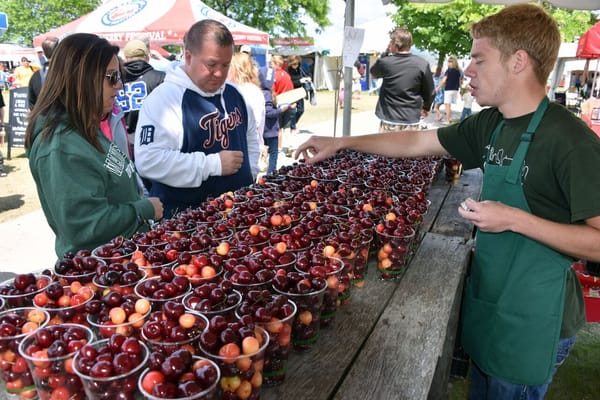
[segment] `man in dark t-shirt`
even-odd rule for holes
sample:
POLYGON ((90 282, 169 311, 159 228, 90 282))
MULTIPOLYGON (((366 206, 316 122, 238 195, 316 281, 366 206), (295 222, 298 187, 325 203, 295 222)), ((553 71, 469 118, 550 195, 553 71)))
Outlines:
POLYGON ((376 62, 369 71, 373 77, 383 79, 376 108, 376 115, 380 120, 380 132, 389 131, 399 131, 409 129, 416 129, 419 125, 421 117, 427 116, 431 107, 435 94, 432 74, 429 64, 423 59, 411 53, 412 35, 406 28, 397 28, 390 35, 390 41, 385 53, 376 62))

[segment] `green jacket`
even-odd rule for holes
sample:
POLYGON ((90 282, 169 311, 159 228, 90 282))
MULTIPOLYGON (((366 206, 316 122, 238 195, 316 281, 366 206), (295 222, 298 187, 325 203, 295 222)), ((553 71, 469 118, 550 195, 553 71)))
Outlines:
POLYGON ((38 137, 42 128, 39 120, 34 134, 36 138, 28 153, 30 169, 36 184, 39 198, 48 223, 56 236, 55 251, 59 258, 69 251, 75 252, 81 249, 92 250, 119 235, 129 237, 137 231, 145 229, 141 221, 154 218, 154 208, 150 201, 141 197, 136 184, 134 165, 129 158, 105 137, 99 128, 97 136, 105 152, 100 153, 78 133, 60 126, 58 131, 49 142, 38 137))

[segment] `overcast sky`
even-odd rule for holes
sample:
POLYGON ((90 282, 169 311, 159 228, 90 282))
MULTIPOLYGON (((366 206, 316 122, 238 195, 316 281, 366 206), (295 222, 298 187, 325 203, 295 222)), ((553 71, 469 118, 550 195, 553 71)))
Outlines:
MULTIPOLYGON (((381 0, 355 0, 354 25, 356 27, 364 26, 370 31, 365 33, 366 40, 372 41, 381 36, 382 44, 376 48, 380 48, 384 50, 390 37, 386 35, 393 27, 393 21, 385 15, 396 11, 396 6, 392 5, 383 5, 381 0)), ((315 39, 315 45, 325 49, 331 49, 333 53, 336 53, 336 49, 341 49, 343 38, 343 33, 345 22, 345 10, 346 4, 344 0, 329 0, 330 6, 329 19, 333 25, 327 27, 321 34, 314 33, 314 27, 308 26, 307 31, 308 36, 313 36, 315 39)))

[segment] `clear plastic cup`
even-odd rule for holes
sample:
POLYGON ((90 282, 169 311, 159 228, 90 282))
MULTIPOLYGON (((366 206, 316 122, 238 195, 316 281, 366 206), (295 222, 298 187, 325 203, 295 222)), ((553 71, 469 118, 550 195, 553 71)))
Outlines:
POLYGON ((85 396, 81 381, 73 370, 73 358, 80 347, 94 340, 94 334, 90 328, 76 324, 60 324, 43 328, 63 337, 63 333, 71 329, 78 334, 76 341, 80 342, 80 346, 75 350, 62 356, 53 357, 49 357, 45 351, 35 350, 40 348, 35 333, 29 335, 20 342, 19 349, 19 354, 26 359, 36 387, 38 396, 42 400, 53 400, 59 398, 81 398, 85 396), (29 350, 31 345, 33 350, 33 354, 29 350))
MULTIPOLYGON (((210 359, 198 356, 192 356, 194 363, 201 361, 208 363, 213 366, 216 371, 216 380, 212 385, 197 393, 189 396, 172 397, 169 399, 178 400, 215 400, 218 392, 218 385, 220 381, 221 374, 218 365, 210 359)), ((147 367, 140 375, 138 382, 138 389, 143 397, 148 400, 162 400, 165 398, 156 396, 144 390, 143 383, 145 376, 151 371, 147 367)), ((188 372, 193 373, 193 371, 185 371, 188 372)))
POLYGON ((362 288, 364 285, 364 279, 367 272, 368 263, 369 255, 369 251, 371 244, 373 240, 373 235, 371 230, 369 233, 364 235, 361 239, 360 244, 356 250, 356 257, 354 267, 354 278, 352 282, 353 286, 357 288, 362 288))
POLYGON ((292 326, 292 343, 294 350, 301 352, 306 351, 311 349, 318 339, 320 324, 323 301, 327 286, 325 283, 321 289, 302 294, 296 293, 282 292, 273 284, 273 289, 277 292, 285 295, 295 303, 297 307, 297 313, 292 326))
POLYGON ((403 236, 394 236, 381 232, 375 232, 379 248, 377 254, 377 264, 381 279, 385 280, 396 279, 400 279, 403 275, 410 260, 412 252, 414 251, 413 246, 415 235, 414 229, 410 228, 410 232, 403 236))
POLYGON ((0 313, 0 324, 10 323, 18 328, 13 334, 7 334, 7 330, 2 332, 8 336, 0 336, 0 371, 0 388, 3 389, 4 398, 8 400, 25 399, 29 399, 37 397, 36 388, 31 371, 25 358, 20 355, 18 349, 19 343, 29 335, 38 329, 47 325, 50 318, 47 312, 31 307, 25 307, 6 310, 0 313))
POLYGON ((35 295, 43 291, 44 289, 52 280, 50 276, 41 274, 33 274, 35 281, 34 286, 23 291, 16 289, 14 282, 15 278, 12 278, 0 283, 0 296, 5 302, 5 309, 27 307, 33 307, 33 299, 35 295))
POLYGON ((97 275, 93 277, 92 282, 97 288, 99 292, 107 291, 115 291, 123 295, 129 294, 133 294, 134 292, 135 285, 145 279, 146 279, 147 275, 146 271, 140 267, 138 273, 137 271, 138 279, 135 281, 127 284, 115 283, 109 285, 101 283, 102 279, 97 275))
POLYGON ((92 314, 87 314, 87 322, 94 332, 95 336, 100 339, 108 339, 114 334, 119 334, 128 337, 132 336, 134 337, 141 338, 141 329, 150 314, 151 310, 149 310, 143 315, 139 314, 133 315, 133 318, 129 318, 126 322, 119 324, 115 324, 109 320, 105 321, 101 321, 98 319, 98 315, 92 314))
POLYGON ((210 310, 203 310, 198 305, 198 296, 193 292, 187 294, 182 301, 185 308, 190 311, 197 312, 205 316, 209 320, 216 315, 223 315, 228 322, 232 322, 236 319, 235 314, 236 309, 242 301, 242 295, 238 290, 232 289, 232 297, 235 301, 231 301, 231 303, 225 304, 222 305, 210 310))
MULTIPOLYGON (((86 400, 103 400, 125 398, 139 398, 140 394, 137 383, 140 376, 145 367, 149 355, 149 351, 146 345, 140 341, 139 343, 142 349, 141 359, 138 365, 133 368, 129 371, 115 376, 105 377, 93 377, 85 373, 78 368, 78 359, 82 357, 82 353, 78 352, 75 356, 73 364, 75 372, 82 382, 86 400)), ((94 348, 99 349, 107 344, 110 339, 105 339, 91 344, 94 348)))
MULTIPOLYGON (((265 354, 265 360, 263 370, 263 384, 268 387, 279 385, 284 382, 287 370, 287 361, 292 347, 291 336, 293 323, 297 312, 297 307, 293 301, 288 300, 288 303, 293 307, 293 311, 289 316, 280 319, 272 316, 271 321, 266 323, 256 322, 256 324, 264 328, 269 334, 269 344, 266 349, 265 354)), ((236 310, 236 316, 240 316, 236 310)))
MULTIPOLYGON (((167 338, 161 337, 150 339, 145 333, 144 326, 141 330, 141 339, 148 347, 150 351, 156 351, 168 355, 180 349, 187 349, 192 355, 196 355, 200 354, 200 350, 199 339, 201 335, 208 327, 209 322, 208 318, 200 313, 191 311, 186 311, 186 313, 195 317, 195 322, 192 327, 186 329, 186 337, 184 340, 176 341, 172 341, 167 338)), ((150 323, 153 321, 149 320, 145 325, 150 323)))
POLYGON ((208 352, 203 349, 204 354, 218 365, 221 372, 220 385, 221 398, 231 398, 235 395, 239 398, 260 398, 260 393, 263 382, 263 370, 265 359, 265 352, 269 342, 269 335, 265 329, 259 326, 255 326, 255 336, 258 340, 260 347, 255 353, 247 354, 241 354, 235 357, 226 357, 208 352))
POLYGON ((70 258, 68 257, 64 257, 56 262, 53 271, 56 280, 58 280, 64 287, 76 281, 82 284, 91 282, 96 273, 97 267, 108 265, 105 261, 97 257, 90 255, 84 255, 78 254, 70 258))
POLYGON ((150 302, 153 311, 157 311, 161 309, 163 304, 167 302, 172 300, 177 301, 182 301, 185 295, 189 293, 191 289, 191 284, 189 283, 189 279, 185 278, 187 281, 187 289, 184 289, 181 293, 171 297, 150 297, 144 294, 144 289, 150 286, 153 282, 157 288, 153 290, 153 294, 157 294, 161 290, 160 283, 162 282, 160 276, 153 276, 153 277, 143 280, 137 283, 134 288, 134 292, 138 297, 146 299, 150 302), (145 288, 141 288, 143 284, 145 288))
POLYGON ((97 247, 92 251, 92 255, 103 260, 108 264, 110 264, 114 262, 123 263, 130 261, 133 255, 138 248, 137 247, 133 240, 123 238, 122 236, 114 238, 111 242, 97 247))
MULTIPOLYGON (((49 314, 51 319, 48 325, 53 325, 67 323, 75 323, 85 325, 87 324, 87 316, 86 305, 95 297, 91 296, 75 305, 65 306, 59 306, 55 304, 48 303, 42 306, 35 304, 33 305, 37 308, 45 311, 49 314)), ((64 295, 72 298, 77 294, 73 294, 70 286, 63 286, 64 295)))

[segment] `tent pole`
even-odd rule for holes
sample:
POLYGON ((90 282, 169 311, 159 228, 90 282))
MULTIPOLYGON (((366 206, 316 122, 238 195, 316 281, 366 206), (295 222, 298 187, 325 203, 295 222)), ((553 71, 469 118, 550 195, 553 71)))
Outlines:
MULTIPOLYGON (((344 67, 344 98, 343 121, 343 136, 350 136, 351 130, 351 126, 352 94, 352 77, 353 67, 344 67)), ((345 26, 354 27, 354 0, 345 0, 345 26)))
POLYGON ((599 64, 598 66, 599 60, 600 59, 597 59, 595 73, 594 71, 594 76, 592 84, 592 90, 590 96, 591 97, 597 97, 599 96, 594 96, 595 91, 597 87, 597 80, 598 70, 599 64))

